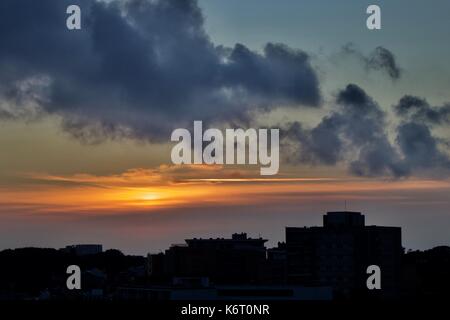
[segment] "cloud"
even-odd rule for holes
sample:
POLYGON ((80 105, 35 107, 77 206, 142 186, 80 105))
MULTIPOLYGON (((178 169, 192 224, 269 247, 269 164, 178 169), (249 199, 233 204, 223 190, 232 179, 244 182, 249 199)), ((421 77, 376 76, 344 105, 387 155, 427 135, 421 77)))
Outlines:
POLYGON ((422 122, 434 125, 450 124, 450 104, 445 104, 442 106, 430 106, 428 102, 425 99, 410 95, 406 95, 400 99, 400 101, 393 108, 400 117, 415 121, 422 122))
POLYGON ((406 122, 401 124, 398 129, 397 142, 401 149, 405 157, 405 165, 414 168, 422 168, 426 169, 441 168, 446 168, 450 171, 450 160, 447 154, 440 151, 438 147, 439 143, 438 139, 432 135, 430 128, 424 124, 413 122, 406 122))
POLYGON ((369 55, 365 55, 351 43, 349 43, 342 47, 342 54, 345 56, 350 56, 355 57, 362 62, 367 70, 382 71, 393 80, 398 80, 401 76, 402 72, 396 61, 396 59, 393 53, 387 49, 381 46, 376 47, 369 55))
POLYGON ((299 123, 290 124, 283 136, 287 139, 287 145, 294 149, 294 153, 301 157, 297 159, 290 157, 291 160, 315 164, 335 165, 341 162, 348 162, 350 171, 354 174, 364 176, 390 175, 399 176, 406 174, 400 163, 399 155, 391 145, 385 132, 385 114, 374 100, 367 95, 364 90, 353 84, 351 84, 339 92, 336 98, 336 110, 329 115, 325 116, 317 126, 311 129, 303 129, 299 123))
POLYGON ((132 0, 126 1, 54 0, 5 0, 0 3, 1 38, 0 57, 0 118, 18 118, 38 114, 53 114, 63 118, 63 128, 78 138, 89 141, 112 137, 127 137, 157 141, 167 138, 173 128, 184 126, 196 119, 206 121, 250 121, 249 113, 284 106, 297 107, 301 105, 318 106, 321 99, 318 79, 306 53, 280 44, 268 43, 262 53, 252 51, 240 43, 231 48, 215 45, 204 30, 204 18, 196 0, 132 0), (66 8, 70 4, 78 4, 82 11, 82 30, 70 31, 65 28, 66 8))
MULTIPOLYGON (((314 128, 305 128, 301 123, 295 122, 289 124, 282 131, 284 149, 288 151, 288 162, 329 165, 345 164, 351 173, 358 176, 384 176, 403 177, 424 172, 429 172, 447 177, 450 173, 450 159, 448 153, 440 149, 447 148, 443 140, 433 135, 430 126, 426 123, 408 118, 403 119, 396 129, 396 136, 393 142, 389 139, 387 127, 386 114, 374 100, 367 95, 365 91, 352 83, 338 93, 336 99, 336 109, 331 114, 326 116, 314 128)), ((414 108, 413 118, 419 117, 435 123, 438 118, 428 112, 416 111, 430 109, 424 101, 416 98, 404 97, 395 108, 401 115, 410 114, 410 109, 414 108)), ((443 109, 435 109, 436 114, 444 114, 443 109)))
MULTIPOLYGON (((120 173, 101 176, 90 174, 55 175, 39 173, 30 173, 21 175, 21 182, 32 186, 37 184, 50 185, 56 185, 62 187, 92 187, 106 189, 119 187, 126 188, 157 186, 165 186, 198 182, 217 182, 253 181, 257 178, 260 178, 259 169, 252 170, 233 167, 226 167, 222 165, 161 165, 155 168, 133 168, 120 173)), ((261 179, 261 181, 276 181, 272 179, 261 179)), ((308 179, 301 179, 303 181, 308 179)))
POLYGON ((434 127, 450 123, 450 104, 445 104, 442 106, 430 106, 425 99, 409 95, 404 95, 394 107, 395 112, 400 117, 401 122, 397 130, 398 134, 396 140, 405 157, 405 165, 414 168, 426 169, 427 170, 444 168, 446 173, 450 172, 450 158, 448 152, 449 148, 448 141, 432 134, 434 127))

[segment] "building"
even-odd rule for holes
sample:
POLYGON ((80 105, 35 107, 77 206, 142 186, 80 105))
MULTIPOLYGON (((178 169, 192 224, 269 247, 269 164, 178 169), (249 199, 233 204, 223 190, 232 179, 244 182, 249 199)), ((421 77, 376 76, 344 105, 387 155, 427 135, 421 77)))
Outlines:
POLYGON ((281 243, 279 242, 277 246, 272 248, 267 249, 267 258, 264 266, 260 267, 263 271, 261 273, 260 282, 264 284, 286 284, 286 259, 286 247, 285 243, 281 243))
POLYGON ((323 227, 308 227, 298 228, 286 227, 287 278, 288 283, 309 286, 330 286, 334 289, 336 296, 354 296, 375 295, 385 297, 393 297, 398 294, 400 277, 402 248, 401 241, 401 227, 366 226, 364 216, 359 212, 328 212, 323 218, 323 227), (369 291, 366 286, 367 275, 366 270, 369 265, 378 265, 381 269, 381 282, 382 290, 369 291))
MULTIPOLYGON (((267 240, 260 238, 250 238, 244 233, 239 234, 233 234, 231 238, 201 239, 194 238, 185 240, 186 244, 178 245, 174 245, 164 252, 163 273, 170 277, 208 277, 212 283, 229 284, 237 283, 241 284, 246 283, 256 283, 259 279, 266 260, 266 250, 265 243, 267 240)), ((153 255, 151 259, 155 265, 150 267, 151 271, 161 270, 161 257, 153 255)), ((156 271, 153 275, 157 276, 156 271)))

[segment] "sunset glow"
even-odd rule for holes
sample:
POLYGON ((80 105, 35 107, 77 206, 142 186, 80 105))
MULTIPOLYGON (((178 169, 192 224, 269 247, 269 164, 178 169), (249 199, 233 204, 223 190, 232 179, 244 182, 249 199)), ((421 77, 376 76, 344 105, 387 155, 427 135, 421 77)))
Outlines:
POLYGON ((206 166, 192 167, 188 170, 184 169, 184 177, 171 175, 180 168, 162 166, 155 170, 133 169, 122 174, 106 176, 94 176, 85 174, 68 176, 39 175, 30 174, 27 186, 15 189, 10 188, 2 190, 0 197, 0 204, 4 207, 28 207, 32 212, 63 211, 79 214, 92 211, 103 211, 114 212, 126 210, 143 210, 152 211, 164 208, 180 208, 191 205, 223 205, 256 204, 262 201, 273 203, 303 199, 314 199, 318 201, 328 199, 344 199, 348 200, 380 197, 392 197, 389 192, 444 190, 450 190, 450 182, 446 180, 386 180, 338 178, 258 178, 252 177, 228 178, 229 173, 218 166, 206 166), (206 172, 209 176, 216 174, 217 178, 200 178, 206 172))

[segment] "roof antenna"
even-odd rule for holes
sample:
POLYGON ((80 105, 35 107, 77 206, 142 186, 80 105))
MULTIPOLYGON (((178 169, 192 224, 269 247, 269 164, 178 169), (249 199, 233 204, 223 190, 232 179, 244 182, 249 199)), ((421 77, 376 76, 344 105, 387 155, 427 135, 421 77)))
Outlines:
POLYGON ((347 200, 344 201, 345 207, 345 211, 347 211, 347 200))

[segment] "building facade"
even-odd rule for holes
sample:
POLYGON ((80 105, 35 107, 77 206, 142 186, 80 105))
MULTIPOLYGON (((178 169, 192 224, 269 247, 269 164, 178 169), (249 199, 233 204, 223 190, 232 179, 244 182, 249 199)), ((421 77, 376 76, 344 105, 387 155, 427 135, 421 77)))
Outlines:
POLYGON ((346 212, 329 212, 323 218, 323 227, 286 228, 287 278, 288 283, 310 286, 332 286, 337 296, 354 296, 375 295, 385 297, 394 297, 398 294, 400 278, 402 249, 401 240, 401 227, 366 226, 364 216, 358 212, 346 212), (366 285, 366 281, 369 276, 366 272, 369 265, 378 265, 381 270, 381 282, 382 290, 376 290, 369 292, 366 285))
POLYGON ((254 283, 259 280, 261 272, 266 260, 266 250, 265 243, 267 240, 260 238, 248 238, 244 232, 240 234, 233 234, 231 238, 199 239, 195 238, 185 240, 186 244, 180 245, 175 245, 165 251, 164 264, 164 273, 176 277, 208 277, 213 283, 254 283))

